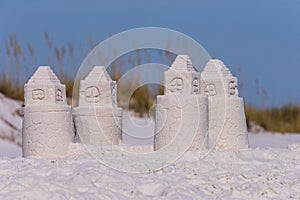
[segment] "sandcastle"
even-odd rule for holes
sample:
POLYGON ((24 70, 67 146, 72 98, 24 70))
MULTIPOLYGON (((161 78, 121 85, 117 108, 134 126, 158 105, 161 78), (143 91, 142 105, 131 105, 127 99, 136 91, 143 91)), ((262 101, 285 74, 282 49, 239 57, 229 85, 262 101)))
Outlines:
POLYGON ((73 125, 70 106, 67 105, 66 99, 65 86, 61 84, 49 66, 41 66, 35 73, 24 87, 25 97, 25 106, 23 109, 24 116, 23 125, 23 155, 24 157, 32 155, 47 156, 59 156, 67 153, 69 145, 73 138, 73 125))
POLYGON ((121 139, 122 127, 122 109, 117 107, 117 100, 116 95, 117 93, 116 82, 112 81, 110 77, 106 71, 105 67, 101 66, 95 66, 89 74, 85 79, 80 81, 80 86, 78 107, 73 108, 73 113, 76 129, 81 143, 96 145, 107 145, 112 144, 116 145, 120 143, 121 139))
POLYGON ((208 105, 207 97, 201 92, 200 73, 196 72, 193 67, 190 59, 188 55, 178 55, 169 69, 164 75, 164 95, 157 96, 156 116, 155 127, 154 146, 154 150, 182 151, 187 150, 199 150, 207 147, 208 121, 207 111, 208 105))
MULTIPOLYGON (((219 150, 248 148, 248 141, 243 99, 238 96, 237 78, 232 76, 231 72, 220 60, 214 59, 210 60, 202 73, 195 70, 188 55, 178 55, 169 69, 164 75, 164 95, 157 96, 156 116, 155 121, 154 151, 195 151, 207 148, 219 150)), ((73 127, 72 114, 75 123, 76 131, 80 143, 99 146, 118 145, 122 138, 122 109, 117 107, 117 91, 116 82, 111 80, 104 66, 95 66, 85 79, 80 81, 80 86, 78 106, 71 110, 66 101, 65 86, 60 83, 50 67, 39 67, 38 69, 25 86, 25 101, 23 127, 23 155, 28 156, 32 155, 47 156, 51 155, 58 156, 66 154, 70 143, 74 141, 75 137, 73 127)))
POLYGON ((223 62, 217 59, 212 59, 207 64, 202 74, 202 81, 205 86, 204 91, 208 97, 209 101, 209 147, 212 148, 225 150, 226 149, 233 149, 248 148, 248 138, 246 122, 244 110, 244 103, 242 98, 238 97, 238 89, 237 78, 233 77, 229 69, 225 66, 223 62))

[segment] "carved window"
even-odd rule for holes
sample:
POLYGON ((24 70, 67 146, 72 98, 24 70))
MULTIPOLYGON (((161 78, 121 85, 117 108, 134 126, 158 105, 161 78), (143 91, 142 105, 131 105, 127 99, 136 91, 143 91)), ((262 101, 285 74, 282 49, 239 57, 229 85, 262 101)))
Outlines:
POLYGON ((216 89, 214 84, 207 84, 204 91, 207 96, 213 96, 217 95, 216 89))
POLYGON ((197 78, 194 78, 192 84, 193 92, 195 93, 199 92, 199 82, 197 78))
POLYGON ((116 105, 117 104, 116 99, 117 98, 116 95, 116 86, 113 84, 111 87, 112 102, 113 105, 116 105))
POLYGON ((100 93, 99 89, 95 86, 91 86, 91 87, 86 88, 85 92, 85 96, 86 102, 91 103, 96 103, 100 101, 100 93))
POLYGON ((177 77, 173 79, 172 79, 170 83, 170 91, 173 92, 181 92, 183 89, 183 82, 182 78, 177 77))
POLYGON ((58 102, 62 102, 63 101, 63 97, 62 92, 59 88, 56 93, 56 101, 58 102))
POLYGON ((231 95, 235 95, 236 93, 237 85, 235 81, 230 81, 229 84, 229 94, 231 95))
POLYGON ((32 99, 35 100, 44 100, 45 96, 45 91, 41 89, 34 89, 32 92, 32 99))

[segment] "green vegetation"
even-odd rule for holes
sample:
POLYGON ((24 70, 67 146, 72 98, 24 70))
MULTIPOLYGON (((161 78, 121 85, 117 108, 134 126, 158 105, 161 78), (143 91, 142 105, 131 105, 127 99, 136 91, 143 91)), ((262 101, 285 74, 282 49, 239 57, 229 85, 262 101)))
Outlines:
MULTIPOLYGON (((9 40, 5 42, 4 51, 0 48, 0 66, 3 70, 0 79, 0 92, 14 99, 23 100, 24 93, 23 88, 27 78, 30 77, 37 66, 37 58, 36 51, 33 46, 29 43, 25 49, 20 45, 15 34, 12 34, 9 38, 9 40)), ((246 105, 245 110, 248 125, 251 122, 263 127, 265 130, 277 132, 300 132, 300 106, 290 104, 277 108, 259 108, 246 105)), ((84 58, 83 47, 80 45, 77 47, 71 44, 56 46, 52 41, 47 31, 45 34, 45 47, 49 52, 47 56, 48 63, 56 69, 58 76, 62 83, 66 85, 67 96, 71 99, 75 75, 77 70, 81 61, 75 58, 84 58)), ((145 85, 136 89, 131 97, 129 103, 129 109, 138 113, 142 116, 148 113, 151 108, 155 103, 155 96, 163 93, 163 87, 154 87, 150 85, 145 85)), ((147 50, 138 50, 128 55, 119 58, 110 66, 108 71, 113 80, 118 81, 123 74, 131 67, 143 64, 143 62, 148 63, 152 60, 151 55, 147 50)), ((131 82, 125 84, 118 88, 118 97, 119 105, 126 109, 122 98, 122 94, 126 93, 129 86, 139 82, 139 77, 136 77, 136 80, 130 80, 131 82)), ((164 52, 160 51, 157 57, 168 65, 173 61, 174 57, 168 51, 164 52)), ((257 94, 262 94, 264 99, 267 99, 267 94, 264 88, 259 85, 259 81, 255 80, 257 87, 257 94)), ((88 37, 87 54, 95 45, 91 37, 88 37)), ((240 66, 236 72, 242 80, 242 69, 240 66)), ((243 84, 240 79, 240 90, 243 90, 243 84)))
POLYGON ((253 122, 258 125, 262 126, 265 130, 269 130, 269 131, 286 133, 287 132, 295 132, 299 133, 300 131, 300 106, 290 104, 277 108, 258 108, 251 106, 246 106, 245 109, 246 116, 247 120, 247 124, 249 124, 249 122, 253 122))
POLYGON ((0 92, 9 97, 15 99, 19 100, 23 100, 24 93, 23 86, 22 87, 13 83, 13 82, 4 75, 2 75, 0 79, 0 92))
POLYGON ((142 118, 143 114, 148 113, 149 110, 151 106, 155 103, 155 99, 151 98, 149 87, 146 86, 148 85, 146 85, 136 89, 131 98, 129 105, 129 109, 134 111, 138 113, 142 118))

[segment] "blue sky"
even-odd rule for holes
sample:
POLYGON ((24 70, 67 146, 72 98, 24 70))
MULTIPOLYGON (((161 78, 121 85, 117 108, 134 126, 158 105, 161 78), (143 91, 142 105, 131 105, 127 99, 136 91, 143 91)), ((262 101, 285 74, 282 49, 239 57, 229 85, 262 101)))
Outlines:
MULTIPOLYGON (((138 27, 153 26, 168 28, 179 31, 195 39, 211 54, 215 53, 218 58, 222 59, 238 78, 243 85, 241 93, 248 104, 275 106, 290 102, 300 103, 300 22, 300 1, 295 0, 243 1, 236 0, 218 1, 214 0, 198 1, 159 0, 147 1, 101 1, 95 0, 85 1, 81 0, 63 1, 54 0, 50 1, 12 1, 0 1, 0 59, 4 51, 3 47, 10 34, 16 33, 20 43, 24 45, 31 43, 36 49, 38 56, 38 64, 47 64, 47 55, 48 51, 44 38, 45 31, 49 32, 52 39, 57 45, 71 43, 76 44, 85 43, 90 35, 96 44, 102 41, 112 34, 138 27), (262 88, 267 92, 267 98, 262 93, 262 88), (242 72, 238 72, 238 67, 242 67, 242 72)), ((82 58, 78 58, 78 64, 80 64, 82 58)))

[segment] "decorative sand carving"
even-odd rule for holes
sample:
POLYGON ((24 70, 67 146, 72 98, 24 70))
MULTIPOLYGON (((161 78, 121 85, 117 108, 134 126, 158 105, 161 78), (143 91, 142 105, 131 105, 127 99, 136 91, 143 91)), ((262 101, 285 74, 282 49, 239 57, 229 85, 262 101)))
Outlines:
POLYGON ((73 114, 75 121, 76 129, 81 143, 99 145, 119 144, 121 139, 122 115, 122 109, 117 107, 117 101, 116 96, 117 90, 115 81, 112 81, 110 77, 106 71, 105 67, 101 66, 95 66, 93 69, 85 79, 80 81, 80 90, 78 107, 73 109, 73 114))
POLYGON ((248 148, 248 136, 245 116, 243 99, 238 96, 238 89, 237 78, 232 76, 230 70, 226 67, 222 61, 215 59, 211 59, 207 64, 201 76, 204 86, 204 93, 208 96, 209 102, 209 147, 223 150, 228 149, 233 149, 248 148))
MULTIPOLYGON (((238 96, 237 78, 232 76, 231 72, 220 60, 214 59, 210 60, 201 75, 195 71, 188 55, 178 55, 169 69, 164 75, 164 95, 157 96, 155 126, 154 150, 178 151, 183 152, 187 150, 195 151, 207 148, 224 150, 246 148, 248 147, 248 139, 243 99, 238 96)), ((65 86, 60 83, 50 67, 40 67, 25 86, 25 102, 23 128, 23 156, 36 155, 64 155, 68 150, 69 143, 74 140, 72 118, 69 107, 66 102, 65 86)), ((85 79, 80 82, 79 102, 78 107, 72 109, 75 122, 77 134, 81 143, 102 146, 119 144, 122 136, 122 109, 117 107, 116 89, 116 82, 111 80, 104 66, 96 66, 85 79)))
POLYGON ((190 59, 188 55, 178 55, 169 70, 164 73, 164 87, 165 85, 164 95, 157 96, 156 119, 155 129, 154 148, 156 150, 180 151, 191 150, 199 150, 207 146, 208 118, 207 110, 208 106, 207 96, 201 94, 200 86, 200 73, 196 72, 193 67, 190 59))
POLYGON ((25 106, 23 110, 24 115, 23 124, 23 155, 24 157, 32 155, 47 156, 58 156, 66 154, 70 143, 73 137, 73 125, 70 106, 67 105, 66 99, 65 86, 60 83, 60 82, 49 66, 40 66, 38 69, 24 87, 25 93, 25 106))

